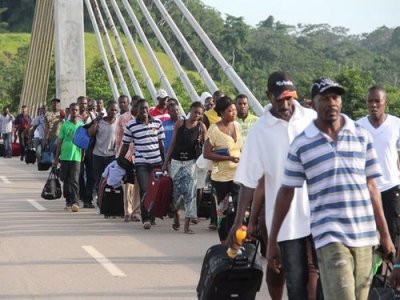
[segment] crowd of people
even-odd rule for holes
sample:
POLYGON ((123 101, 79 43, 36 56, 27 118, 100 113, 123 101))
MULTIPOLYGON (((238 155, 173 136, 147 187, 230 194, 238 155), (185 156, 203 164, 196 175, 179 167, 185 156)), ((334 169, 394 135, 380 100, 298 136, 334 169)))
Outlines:
MULTIPOLYGON (((61 176, 67 211, 78 212, 81 200, 84 208, 95 208, 100 181, 105 168, 115 160, 125 159, 133 163, 136 183, 127 182, 123 184, 125 222, 141 222, 147 231, 155 224, 155 218, 144 207, 143 200, 151 171, 158 168, 170 175, 173 183, 173 200, 170 208, 173 219, 172 230, 180 231, 180 211, 184 211, 183 233, 194 234, 193 225, 199 222, 197 211, 206 183, 211 182, 214 198, 210 207, 210 230, 217 229, 220 241, 234 248, 239 248, 234 232, 247 221, 249 238, 259 236, 267 246, 268 264, 266 274, 267 286, 272 299, 282 299, 285 283, 289 299, 367 299, 372 277, 373 246, 381 245, 384 260, 395 256, 397 238, 400 232, 400 178, 398 148, 400 144, 400 119, 385 112, 387 105, 386 91, 382 86, 374 85, 366 93, 367 116, 355 122, 341 112, 345 88, 331 79, 322 77, 312 83, 310 107, 300 104, 293 78, 287 72, 274 72, 268 77, 267 96, 270 101, 260 118, 251 113, 247 96, 239 93, 234 100, 219 91, 201 94, 199 102, 193 102, 186 116, 181 115, 178 101, 160 89, 157 94, 157 106, 151 107, 145 99, 135 96, 130 99, 122 94, 117 101, 97 101, 81 96, 64 111, 59 108, 60 99, 53 99, 49 112, 43 105, 33 120, 27 115, 27 107, 22 106, 21 114, 14 118, 6 107, 0 117, 0 125, 6 157, 11 157, 11 143, 13 135, 22 144, 21 161, 26 147, 35 147, 39 158, 43 149, 49 149, 55 156, 54 166, 61 164, 61 176), (82 126, 86 127, 93 144, 84 151, 73 143, 75 131, 82 126)), ((400 263, 394 263, 392 275, 392 285, 400 289, 400 263)))

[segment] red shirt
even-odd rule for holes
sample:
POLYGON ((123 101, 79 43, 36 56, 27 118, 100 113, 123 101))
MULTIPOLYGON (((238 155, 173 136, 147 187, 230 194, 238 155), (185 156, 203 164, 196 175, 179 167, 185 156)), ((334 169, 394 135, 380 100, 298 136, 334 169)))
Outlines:
POLYGON ((158 118, 159 120, 163 122, 171 119, 170 115, 168 113, 167 109, 163 110, 159 109, 159 107, 155 107, 155 108, 150 110, 149 114, 153 117, 158 118))

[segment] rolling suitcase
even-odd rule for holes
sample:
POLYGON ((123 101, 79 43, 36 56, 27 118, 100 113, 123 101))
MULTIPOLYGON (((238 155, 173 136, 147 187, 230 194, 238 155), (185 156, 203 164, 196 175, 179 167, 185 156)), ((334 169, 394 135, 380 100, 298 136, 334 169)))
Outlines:
POLYGON ((0 155, 1 157, 5 157, 5 148, 3 143, 0 143, 0 155))
POLYGON ((233 259, 228 257, 227 252, 229 246, 218 244, 209 248, 205 256, 203 263, 199 282, 196 290, 199 300, 222 300, 229 299, 254 300, 262 284, 263 270, 260 258, 257 254, 257 247, 252 244, 245 243, 242 248, 242 254, 233 259))
POLYGON ((15 142, 11 144, 12 148, 12 156, 20 156, 21 154, 21 145, 19 143, 15 143, 15 142))
POLYGON ((156 168, 151 171, 148 183, 144 197, 144 207, 152 216, 157 217, 163 219, 169 212, 172 200, 172 189, 173 185, 171 177, 165 174, 159 169, 156 168))
POLYGON ((124 208, 123 195, 123 191, 122 187, 114 188, 112 186, 106 185, 105 184, 104 188, 101 201, 100 212, 105 215, 104 216, 105 218, 114 217, 124 217, 124 208))
POLYGON ((34 164, 36 161, 36 152, 34 148, 29 148, 25 150, 25 160, 26 164, 34 164))
POLYGON ((209 219, 211 216, 212 211, 214 207, 213 208, 212 201, 214 200, 213 197, 212 189, 210 181, 208 181, 205 188, 203 190, 202 197, 199 201, 199 202, 197 206, 197 214, 199 218, 204 218, 209 219))

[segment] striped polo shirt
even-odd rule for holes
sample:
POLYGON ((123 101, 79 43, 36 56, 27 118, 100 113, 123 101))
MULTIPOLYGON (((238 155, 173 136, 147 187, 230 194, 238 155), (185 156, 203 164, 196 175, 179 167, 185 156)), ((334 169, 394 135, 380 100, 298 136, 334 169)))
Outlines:
POLYGON ((128 122, 124 130, 123 143, 125 144, 129 144, 132 142, 134 144, 135 160, 135 164, 155 164, 162 163, 162 160, 159 147, 159 140, 163 139, 165 138, 164 129, 160 120, 149 116, 149 123, 145 124, 141 123, 138 118, 132 120, 128 122))
POLYGON ((372 139, 368 132, 342 113, 345 123, 338 135, 336 142, 317 128, 313 122, 292 142, 288 155, 282 185, 288 187, 301 187, 306 179, 309 197, 311 216, 311 231, 314 238, 316 248, 320 248, 330 243, 338 242, 350 247, 360 247, 376 245, 378 242, 377 238, 375 220, 370 196, 367 185, 367 178, 374 178, 382 175, 372 143, 372 139))

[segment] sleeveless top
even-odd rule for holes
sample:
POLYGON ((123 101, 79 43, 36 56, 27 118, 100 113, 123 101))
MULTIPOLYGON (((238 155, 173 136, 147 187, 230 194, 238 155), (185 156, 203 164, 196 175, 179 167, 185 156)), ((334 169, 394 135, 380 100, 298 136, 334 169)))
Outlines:
POLYGON ((186 121, 185 119, 183 125, 179 128, 177 133, 175 145, 172 155, 173 160, 186 161, 196 159, 196 153, 195 146, 197 142, 198 138, 201 133, 201 122, 198 122, 197 126, 190 129, 186 127, 186 121))

